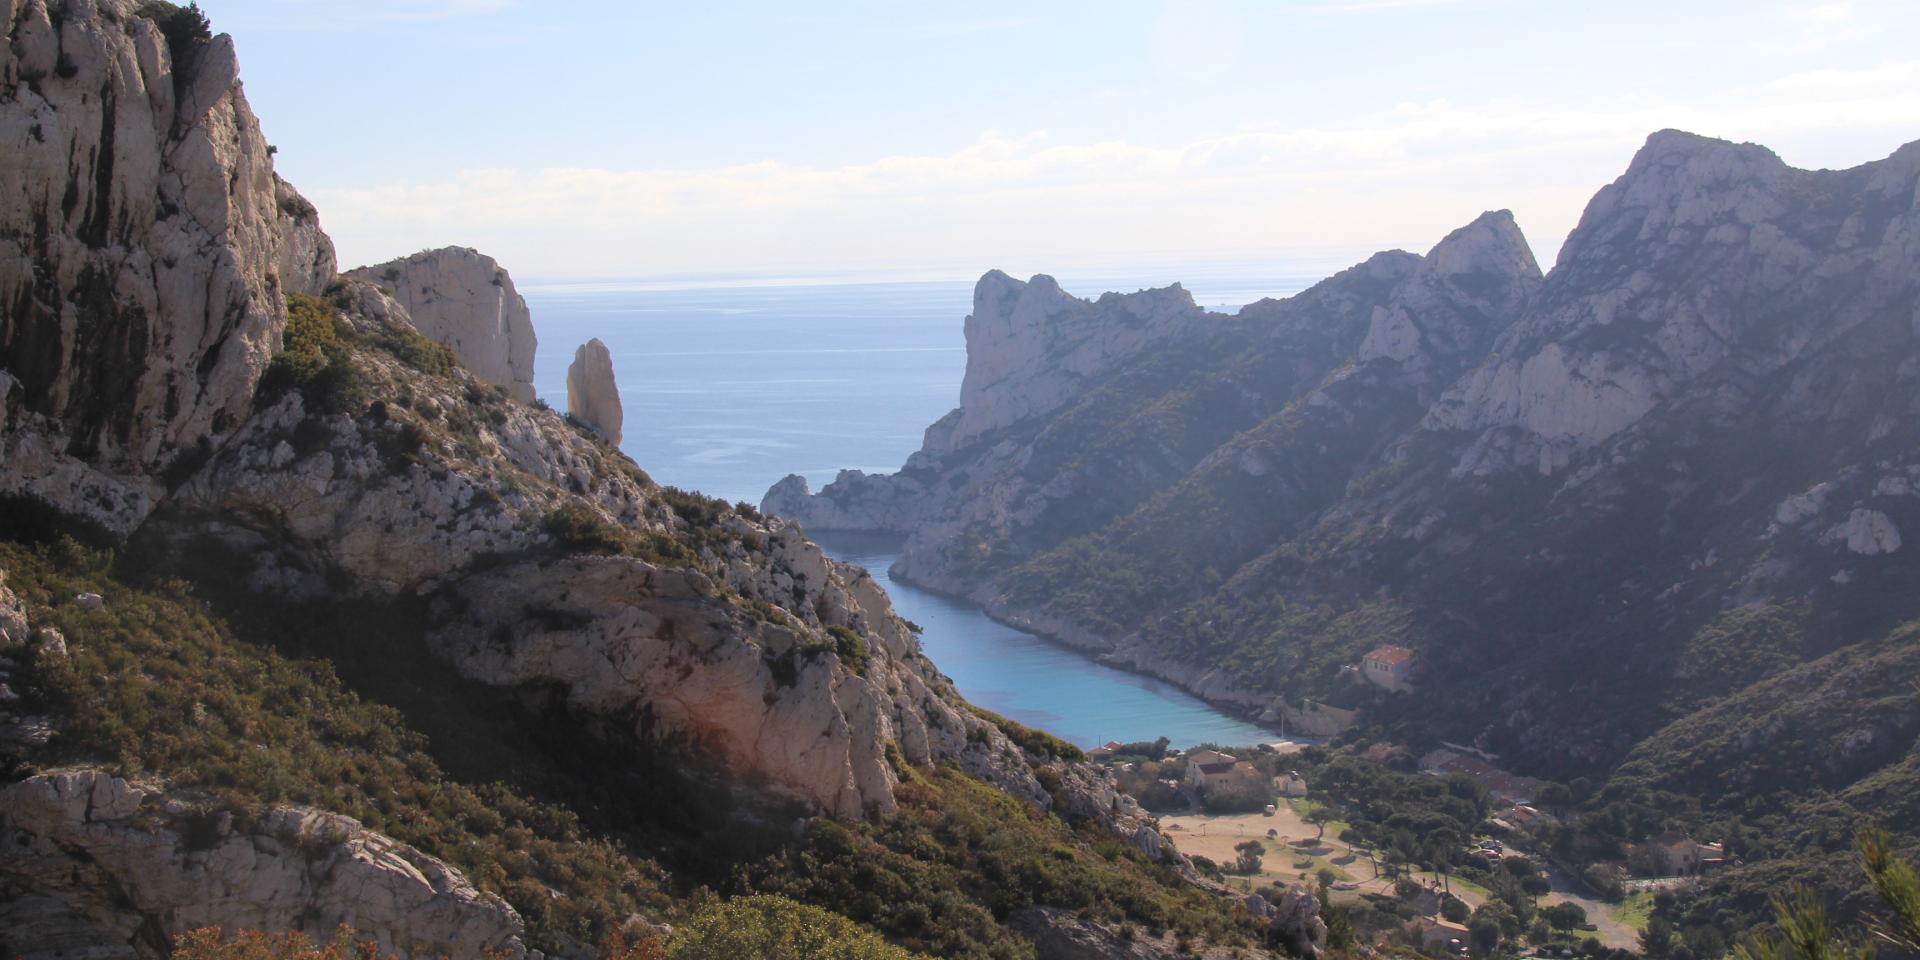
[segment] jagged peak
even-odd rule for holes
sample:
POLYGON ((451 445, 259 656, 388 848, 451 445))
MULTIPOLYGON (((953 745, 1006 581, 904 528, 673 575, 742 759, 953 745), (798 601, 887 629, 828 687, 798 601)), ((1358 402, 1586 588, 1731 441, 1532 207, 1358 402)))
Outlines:
POLYGON ((1426 256, 1438 272, 1447 276, 1477 273, 1516 278, 1538 279, 1541 275, 1541 270, 1522 231, 1510 210, 1502 209, 1483 213, 1469 224, 1451 232, 1431 249, 1426 256))

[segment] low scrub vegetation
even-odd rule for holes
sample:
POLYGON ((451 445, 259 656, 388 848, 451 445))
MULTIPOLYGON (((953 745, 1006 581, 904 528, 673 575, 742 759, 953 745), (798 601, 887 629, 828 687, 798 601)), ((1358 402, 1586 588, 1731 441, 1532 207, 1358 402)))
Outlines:
POLYGON ((976 715, 995 725, 1016 745, 1031 755, 1056 758, 1069 761, 1083 760, 1086 756, 1078 747, 1044 731, 1031 728, 986 709, 975 706, 971 708, 976 715))

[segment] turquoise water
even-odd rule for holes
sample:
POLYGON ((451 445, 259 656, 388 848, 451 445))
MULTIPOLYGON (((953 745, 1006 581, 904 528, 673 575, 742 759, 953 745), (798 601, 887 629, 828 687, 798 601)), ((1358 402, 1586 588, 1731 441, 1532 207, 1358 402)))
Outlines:
MULTIPOLYGON (((578 344, 598 336, 612 352, 625 414, 623 449, 660 482, 756 504, 769 486, 790 472, 804 474, 817 489, 844 467, 891 473, 919 446, 924 428, 956 405, 965 364, 962 321, 972 306, 970 281, 831 285, 748 285, 699 289, 662 289, 641 284, 523 285, 540 341, 535 378, 539 395, 557 408, 565 409, 565 371, 578 344)), ((884 582, 900 614, 922 625, 925 651, 972 702, 1083 745, 1168 737, 1177 745, 1250 743, 1273 735, 1226 715, 1170 686, 1105 666, 1076 652, 992 621, 973 606, 886 579, 897 544, 888 538, 816 535, 831 556, 864 565, 884 582)), ((1280 276, 1197 286, 1199 302, 1229 310, 1263 296, 1293 293, 1310 281, 1306 276, 1280 276)), ((1150 285, 1126 280, 1076 284, 1063 277, 1068 289, 1083 296, 1150 285)))
POLYGON ((1277 739, 1272 731, 1230 717, 1169 684, 1109 667, 1068 648, 991 620, 974 605, 892 581, 886 572, 896 555, 899 539, 885 536, 825 533, 814 537, 831 556, 865 566, 886 588, 900 614, 923 627, 922 644, 929 657, 973 703, 1087 748, 1113 740, 1136 742, 1167 736, 1176 748, 1200 743, 1247 744, 1277 739))

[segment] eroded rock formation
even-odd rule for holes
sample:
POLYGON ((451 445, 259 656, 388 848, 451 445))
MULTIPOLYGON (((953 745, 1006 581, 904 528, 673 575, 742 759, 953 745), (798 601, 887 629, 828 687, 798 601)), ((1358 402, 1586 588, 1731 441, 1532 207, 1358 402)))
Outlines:
POLYGON ((487 382, 506 388, 515 399, 530 403, 535 397, 533 369, 537 340, 526 303, 517 292, 508 273, 494 259, 469 248, 446 247, 351 271, 347 275, 380 285, 404 307, 412 325, 424 335, 448 347, 462 365, 487 382))
POLYGON ((622 438, 623 411, 610 353, 601 339, 593 338, 578 348, 567 373, 567 392, 568 412, 618 448, 622 438))

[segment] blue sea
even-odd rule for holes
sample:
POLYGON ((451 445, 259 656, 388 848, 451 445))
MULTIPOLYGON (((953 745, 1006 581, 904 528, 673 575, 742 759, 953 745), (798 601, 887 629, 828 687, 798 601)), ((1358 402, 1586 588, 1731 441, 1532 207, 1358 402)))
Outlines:
MULTIPOLYGON (((956 406, 965 365, 963 322, 971 307, 972 282, 871 283, 737 282, 708 286, 623 282, 522 284, 540 341, 535 387, 557 409, 565 409, 565 372, 577 345, 598 336, 612 352, 625 414, 623 449, 660 482, 755 505, 770 485, 790 473, 801 473, 818 489, 844 467, 891 473, 918 447, 925 427, 956 406)), ((864 565, 884 581, 899 613, 923 626, 925 651, 971 701, 1084 746, 1168 736, 1177 747, 1202 742, 1240 744, 1272 739, 1273 733, 1229 717, 1165 684, 1108 667, 1060 646, 995 622, 970 605, 886 580, 898 543, 882 537, 817 536, 832 556, 864 565)), ((1318 277, 1298 274, 1188 284, 1201 304, 1228 312, 1259 298, 1295 293, 1318 277)), ((1081 296, 1167 283, 1159 278, 1062 279, 1065 288, 1081 296)))

